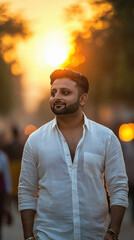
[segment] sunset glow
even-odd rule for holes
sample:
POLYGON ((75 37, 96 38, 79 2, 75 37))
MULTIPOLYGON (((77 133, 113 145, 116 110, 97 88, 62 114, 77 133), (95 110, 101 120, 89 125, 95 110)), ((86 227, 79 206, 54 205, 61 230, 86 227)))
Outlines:
POLYGON ((61 46, 52 42, 52 43, 49 44, 45 54, 45 60, 47 64, 48 62, 48 64, 53 66, 57 66, 61 64, 66 60, 67 56, 67 49, 63 46, 61 46))
POLYGON ((64 31, 61 30, 60 32, 53 31, 47 34, 47 36, 44 36, 40 37, 40 38, 37 50, 37 60, 39 65, 41 66, 47 64, 53 66, 58 66, 62 64, 67 58, 69 53, 69 41, 66 37, 64 31))
MULTIPOLYGON (((4 51, 1 53, 4 59, 10 66, 11 70, 14 75, 20 75, 21 86, 22 86, 21 93, 24 109, 28 112, 32 113, 36 110, 43 99, 49 93, 50 75, 56 68, 61 68, 70 65, 71 68, 76 67, 85 62, 84 56, 78 52, 73 42, 74 36, 72 32, 82 29, 84 35, 85 31, 83 28, 83 23, 84 19, 92 17, 93 13, 87 1, 82 1, 80 5, 81 11, 81 18, 79 15, 75 18, 70 19, 70 13, 73 17, 73 11, 71 14, 69 8, 74 5, 74 0, 63 1, 55 0, 51 0, 48 2, 40 0, 36 1, 28 0, 9 0, 9 7, 11 14, 15 16, 20 15, 27 23, 30 30, 31 34, 27 39, 22 39, 15 35, 11 36, 6 34, 2 37, 1 41, 4 51), (77 54, 75 58, 71 56, 75 51, 77 54), (68 7, 68 18, 66 18, 66 10, 68 7), (14 45, 13 46, 10 51, 10 45, 14 45)), ((85 38, 90 35, 86 33, 85 38)))

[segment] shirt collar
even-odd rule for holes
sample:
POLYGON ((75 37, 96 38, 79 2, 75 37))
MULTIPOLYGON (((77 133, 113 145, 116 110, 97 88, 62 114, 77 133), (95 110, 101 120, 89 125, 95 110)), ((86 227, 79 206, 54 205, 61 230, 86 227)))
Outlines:
MULTIPOLYGON (((87 128, 89 131, 89 127, 88 120, 84 112, 83 111, 84 118, 84 122, 83 126, 87 128)), ((52 129, 55 129, 53 128, 58 127, 57 122, 56 116, 53 120, 52 125, 52 129)))
POLYGON ((89 125, 88 120, 84 112, 83 111, 84 118, 84 122, 83 126, 85 126, 89 131, 89 125))
POLYGON ((52 122, 52 129, 53 129, 59 125, 57 125, 57 121, 56 117, 55 117, 52 122))

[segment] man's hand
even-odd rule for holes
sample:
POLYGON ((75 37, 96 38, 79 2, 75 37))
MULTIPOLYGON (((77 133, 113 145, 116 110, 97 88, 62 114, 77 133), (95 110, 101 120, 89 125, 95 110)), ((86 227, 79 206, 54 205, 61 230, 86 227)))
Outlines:
POLYGON ((103 240, 113 240, 113 238, 111 234, 110 233, 106 233, 103 240))

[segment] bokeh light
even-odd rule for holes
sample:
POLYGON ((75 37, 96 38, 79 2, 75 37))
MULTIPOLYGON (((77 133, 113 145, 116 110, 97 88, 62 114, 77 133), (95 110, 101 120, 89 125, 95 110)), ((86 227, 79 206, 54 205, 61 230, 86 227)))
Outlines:
POLYGON ((17 75, 21 74, 22 70, 19 64, 17 63, 13 63, 11 66, 11 70, 14 75, 17 75))
POLYGON ((119 129, 119 137, 122 141, 127 142, 132 141, 134 138, 134 123, 129 123, 127 124, 122 124, 119 129))
POLYGON ((30 135, 32 133, 36 130, 37 130, 37 127, 35 125, 29 124, 31 125, 27 125, 24 130, 24 134, 26 135, 30 135))

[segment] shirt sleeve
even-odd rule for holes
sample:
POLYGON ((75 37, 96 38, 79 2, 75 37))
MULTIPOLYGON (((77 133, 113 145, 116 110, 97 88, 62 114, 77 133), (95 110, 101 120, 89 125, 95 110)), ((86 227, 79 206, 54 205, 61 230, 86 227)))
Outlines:
POLYGON ((36 161, 34 156, 32 148, 30 144, 30 141, 29 138, 25 145, 23 153, 21 170, 19 182, 18 191, 19 209, 20 211, 25 209, 29 209, 36 210, 37 197, 38 189, 38 174, 36 161))
POLYGON ((105 170, 105 175, 106 185, 110 198, 110 206, 115 205, 120 205, 126 207, 128 206, 128 179, 126 173, 125 165, 122 150, 119 141, 116 136, 112 133, 111 132, 108 143, 106 151, 105 170))

